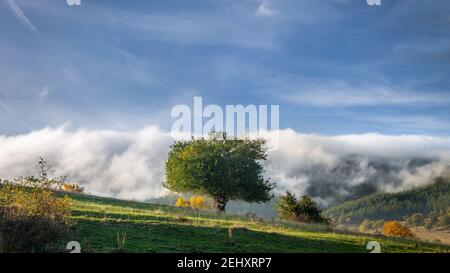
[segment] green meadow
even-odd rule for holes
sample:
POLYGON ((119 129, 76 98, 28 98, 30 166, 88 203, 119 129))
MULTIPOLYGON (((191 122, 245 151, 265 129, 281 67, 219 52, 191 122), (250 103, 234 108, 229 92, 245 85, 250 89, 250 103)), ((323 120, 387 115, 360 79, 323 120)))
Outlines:
POLYGON ((371 252, 365 248, 369 241, 378 241, 381 245, 381 252, 450 252, 450 247, 442 245, 404 239, 336 231, 331 227, 320 225, 310 225, 264 220, 229 214, 219 214, 208 211, 197 211, 168 206, 74 194, 70 194, 73 200, 72 220, 74 224, 74 232, 68 240, 80 241, 82 252, 102 252, 189 253, 217 252, 222 253, 286 252, 301 253, 358 253, 371 252))

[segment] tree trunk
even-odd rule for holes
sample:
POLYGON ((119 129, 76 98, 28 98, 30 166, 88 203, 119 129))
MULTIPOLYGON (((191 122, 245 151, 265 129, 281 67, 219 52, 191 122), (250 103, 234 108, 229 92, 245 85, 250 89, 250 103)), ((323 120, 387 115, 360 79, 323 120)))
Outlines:
POLYGON ((226 205, 229 199, 221 197, 223 198, 215 198, 214 201, 214 205, 218 213, 219 212, 225 212, 226 205))

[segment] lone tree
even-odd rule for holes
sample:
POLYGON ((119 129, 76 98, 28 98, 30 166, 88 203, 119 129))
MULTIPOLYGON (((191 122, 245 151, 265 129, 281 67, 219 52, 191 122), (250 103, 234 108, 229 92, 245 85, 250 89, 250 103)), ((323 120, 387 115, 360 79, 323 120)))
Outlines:
POLYGON ((208 195, 213 198, 215 209, 224 213, 227 202, 231 200, 242 200, 250 202, 265 202, 270 200, 273 196, 270 191, 276 187, 263 177, 264 169, 262 163, 267 157, 266 141, 262 139, 253 140, 247 139, 228 139, 224 133, 220 138, 217 134, 213 134, 208 138, 193 139, 189 141, 177 141, 171 147, 166 165, 166 180, 163 186, 173 191, 181 193, 185 192, 208 195))

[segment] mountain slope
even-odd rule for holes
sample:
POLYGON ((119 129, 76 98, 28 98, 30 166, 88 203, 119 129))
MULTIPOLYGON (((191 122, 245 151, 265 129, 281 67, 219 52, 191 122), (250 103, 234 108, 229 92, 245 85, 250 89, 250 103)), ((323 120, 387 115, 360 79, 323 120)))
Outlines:
POLYGON ((324 213, 329 217, 335 219, 351 219, 351 221, 360 221, 364 219, 370 219, 399 220, 406 216, 419 212, 422 213, 428 213, 434 210, 446 209, 450 207, 450 179, 437 179, 433 184, 411 190, 398 193, 382 193, 370 195, 365 197, 350 201, 328 208, 324 213))

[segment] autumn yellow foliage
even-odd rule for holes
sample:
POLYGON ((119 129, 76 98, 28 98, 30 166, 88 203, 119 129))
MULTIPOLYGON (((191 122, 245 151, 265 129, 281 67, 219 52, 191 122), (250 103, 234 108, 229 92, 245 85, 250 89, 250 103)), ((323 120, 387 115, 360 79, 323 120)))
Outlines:
POLYGON ((50 180, 45 180, 33 177, 16 179, 14 182, 4 181, 0 189, 0 194, 2 197, 2 203, 0 206, 0 253, 17 252, 24 252, 29 253, 51 251, 57 251, 57 242, 67 236, 71 225, 69 218, 70 214, 71 200, 69 197, 59 197, 57 193, 53 188, 55 182, 50 180))
POLYGON ((62 187, 63 191, 77 193, 81 194, 84 193, 84 187, 82 187, 76 184, 65 183, 62 187))
POLYGON ((180 197, 181 198, 178 198, 175 205, 178 207, 190 207, 190 201, 180 197))
POLYGON ((61 198, 56 195, 55 192, 46 186, 42 186, 41 182, 37 179, 33 177, 28 177, 21 180, 17 180, 16 183, 6 182, 1 189, 1 193, 4 199, 3 214, 7 217, 12 217, 23 216, 32 218, 39 217, 59 221, 63 221, 65 217, 70 216, 70 211, 71 199, 67 196, 61 198), (23 185, 34 185, 28 188, 23 185))
POLYGON ((192 196, 190 199, 190 204, 191 208, 196 209, 201 209, 205 208, 205 198, 202 196, 192 196))
POLYGON ((0 190, 0 230, 0 253, 21 252, 29 253, 51 251, 58 249, 58 241, 66 237, 69 233, 71 225, 69 218, 71 210, 71 199, 67 196, 61 197, 59 191, 64 183, 64 179, 58 180, 47 177, 51 172, 46 162, 42 158, 39 162, 40 171, 38 177, 32 176, 17 178, 11 181, 1 181, 0 190))
POLYGON ((407 229, 409 228, 403 226, 402 224, 397 221, 389 221, 384 224, 384 234, 390 236, 402 237, 409 238, 413 238, 414 236, 410 229, 407 229))
POLYGON ((193 196, 188 200, 184 198, 178 198, 175 205, 178 207, 190 207, 190 208, 198 210, 199 209, 204 209, 206 206, 206 202, 204 197, 202 196, 193 196))

